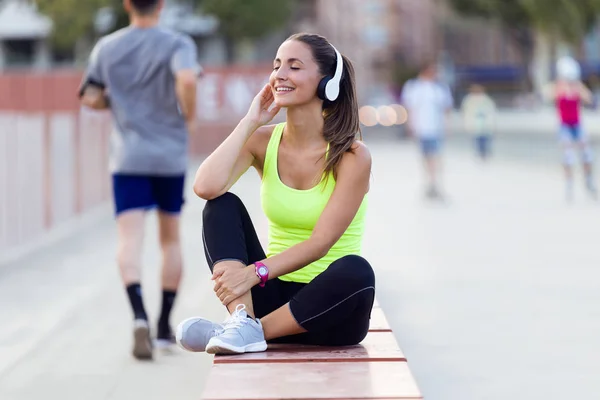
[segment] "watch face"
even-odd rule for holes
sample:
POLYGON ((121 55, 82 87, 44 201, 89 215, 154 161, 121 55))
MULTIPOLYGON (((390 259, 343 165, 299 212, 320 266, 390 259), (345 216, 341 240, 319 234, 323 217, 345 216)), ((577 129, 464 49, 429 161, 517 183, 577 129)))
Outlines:
POLYGON ((267 274, 267 269, 265 267, 261 266, 262 267, 259 267, 258 271, 260 275, 264 275, 263 276, 267 274))

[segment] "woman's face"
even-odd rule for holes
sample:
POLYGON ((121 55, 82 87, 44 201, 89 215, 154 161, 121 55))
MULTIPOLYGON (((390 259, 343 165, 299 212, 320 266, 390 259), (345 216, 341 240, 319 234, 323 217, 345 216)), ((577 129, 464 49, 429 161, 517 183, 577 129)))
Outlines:
POLYGON ((273 64, 274 69, 270 77, 270 83, 275 99, 275 103, 282 107, 289 107, 296 106, 308 103, 317 99, 316 92, 318 84, 322 77, 319 71, 318 66, 314 60, 310 47, 302 42, 294 40, 290 40, 283 43, 279 48, 273 64))

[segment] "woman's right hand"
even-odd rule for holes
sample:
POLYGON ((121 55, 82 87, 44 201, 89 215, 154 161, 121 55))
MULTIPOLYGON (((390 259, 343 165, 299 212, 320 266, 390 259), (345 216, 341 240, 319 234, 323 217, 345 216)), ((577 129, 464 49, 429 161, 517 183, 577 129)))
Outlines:
POLYGON ((256 129, 270 122, 279 111, 281 107, 276 105, 269 111, 269 107, 274 103, 274 96, 270 84, 266 84, 253 100, 246 117, 249 119, 256 129))

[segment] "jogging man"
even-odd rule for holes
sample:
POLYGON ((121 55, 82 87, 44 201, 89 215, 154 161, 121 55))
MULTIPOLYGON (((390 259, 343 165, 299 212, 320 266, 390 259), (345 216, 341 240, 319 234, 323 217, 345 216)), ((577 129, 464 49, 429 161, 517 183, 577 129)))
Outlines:
POLYGON ((140 285, 142 249, 146 211, 157 208, 158 215, 160 244, 162 252, 162 306, 156 332, 157 345, 171 345, 174 341, 169 319, 181 278, 182 264, 179 229, 179 216, 184 202, 183 193, 187 162, 188 132, 196 117, 195 113, 196 86, 199 69, 195 44, 189 37, 157 26, 164 0, 124 0, 124 6, 130 17, 130 25, 99 40, 91 54, 88 67, 79 92, 82 105, 96 109, 110 109, 113 117, 110 166, 113 186, 115 210, 118 232, 118 250, 117 259, 122 280, 125 286, 134 315, 134 335, 133 356, 139 359, 153 359, 153 343, 140 285))

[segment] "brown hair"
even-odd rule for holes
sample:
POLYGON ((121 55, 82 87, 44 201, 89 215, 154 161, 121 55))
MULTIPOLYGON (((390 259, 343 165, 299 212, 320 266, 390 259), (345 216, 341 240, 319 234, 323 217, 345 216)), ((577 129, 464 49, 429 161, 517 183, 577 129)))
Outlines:
POLYGON ((138 14, 143 16, 151 14, 155 11, 159 4, 159 0, 130 0, 132 5, 134 9, 138 14))
MULTIPOLYGON (((347 57, 342 55, 343 61, 343 73, 340 83, 340 92, 338 98, 332 102, 325 100, 323 106, 324 125, 323 130, 324 139, 329 143, 329 151, 324 170, 327 177, 332 172, 335 180, 337 177, 337 169, 345 152, 350 152, 358 134, 362 140, 359 118, 354 69, 352 63, 347 57)), ((295 40, 304 43, 310 47, 315 61, 318 65, 321 75, 333 76, 335 72, 337 57, 334 49, 327 39, 317 34, 299 33, 291 36, 286 40, 295 40)))

